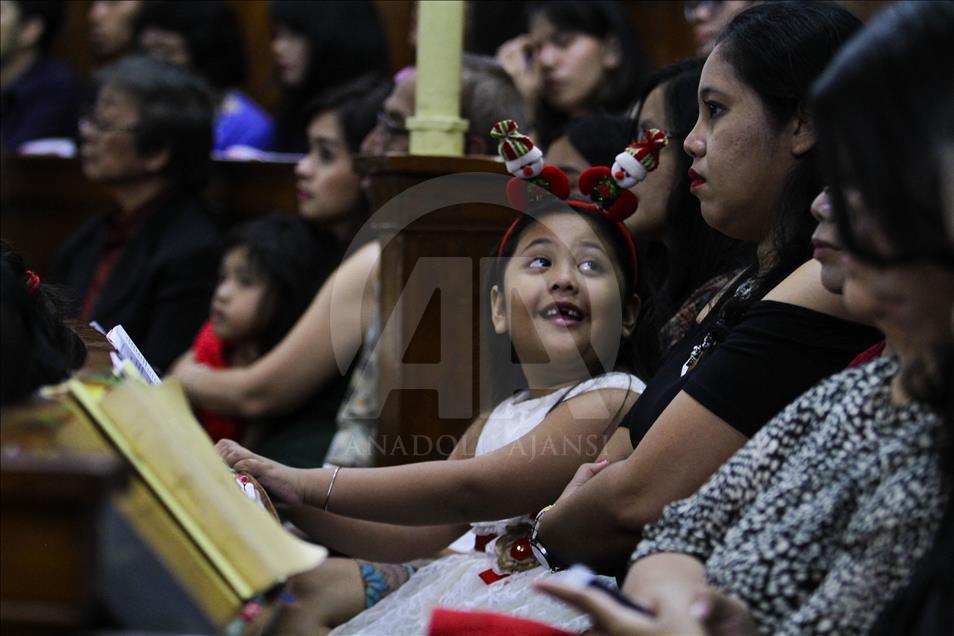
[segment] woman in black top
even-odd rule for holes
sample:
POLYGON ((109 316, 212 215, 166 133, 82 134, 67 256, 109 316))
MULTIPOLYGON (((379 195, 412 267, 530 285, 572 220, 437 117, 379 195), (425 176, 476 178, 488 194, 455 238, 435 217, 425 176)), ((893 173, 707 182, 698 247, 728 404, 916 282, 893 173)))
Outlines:
POLYGON ((874 330, 849 321, 840 299, 820 286, 819 264, 811 260, 809 203, 821 188, 816 176, 813 123, 802 106, 809 85, 861 23, 843 9, 827 3, 769 3, 748 9, 733 20, 705 64, 699 86, 700 116, 683 147, 693 159, 690 190, 699 198, 705 221, 728 236, 756 244, 758 259, 697 317, 700 324, 670 352, 627 419, 628 431, 621 428, 606 449, 609 459, 621 459, 587 481, 582 473, 538 523, 538 540, 553 560, 584 563, 612 570, 622 567, 636 543, 643 525, 657 518, 666 503, 690 495, 770 417, 819 380, 839 370, 881 336, 874 330))

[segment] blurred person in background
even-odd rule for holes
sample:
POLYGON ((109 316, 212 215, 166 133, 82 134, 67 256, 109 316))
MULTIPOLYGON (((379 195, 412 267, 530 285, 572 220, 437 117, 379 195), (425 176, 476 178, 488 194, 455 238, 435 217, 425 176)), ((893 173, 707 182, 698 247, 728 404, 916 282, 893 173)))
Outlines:
POLYGON ((0 120, 0 149, 4 154, 18 152, 25 142, 53 138, 75 138, 80 105, 81 93, 79 81, 67 65, 47 56, 62 21, 65 4, 61 1, 13 0, 0 0, 0 89, 2 93, 2 114, 0 120))
POLYGON ((735 16, 754 4, 753 0, 687 0, 683 2, 685 18, 692 27, 698 55, 705 57, 712 51, 716 38, 735 16))
POLYGON ((80 302, 80 320, 97 320, 106 330, 121 323, 154 368, 163 369, 187 348, 207 315, 209 300, 216 280, 219 257, 219 232, 206 214, 201 195, 211 169, 212 99, 204 83, 177 67, 142 56, 126 57, 100 70, 95 77, 98 87, 94 108, 80 120, 82 170, 87 179, 105 188, 115 202, 114 209, 83 224, 62 246, 54 268, 56 280, 71 289, 80 302))
POLYGON ((534 137, 545 148, 562 134, 567 123, 574 117, 593 112, 624 113, 631 104, 638 88, 646 77, 651 65, 629 15, 620 3, 609 1, 532 2, 529 6, 529 32, 502 45, 497 54, 497 59, 511 76, 524 97, 533 116, 534 137))
POLYGON ((577 179, 581 172, 592 166, 612 166, 616 157, 632 140, 631 133, 632 123, 627 117, 600 113, 595 113, 575 118, 567 125, 565 133, 552 142, 546 152, 546 162, 560 168, 568 175, 573 193, 579 194, 577 179))
MULTIPOLYGON (((315 391, 341 377, 334 351, 354 351, 358 354, 347 395, 337 415, 338 431, 325 461, 338 465, 371 466, 378 404, 377 399, 377 358, 374 351, 382 328, 377 310, 379 243, 374 240, 353 251, 325 283, 299 321, 280 344, 249 367, 214 371, 185 355, 180 358, 171 372, 184 386, 193 405, 237 417, 256 418, 287 411, 300 404, 315 391), (309 351, 312 355, 302 356, 301 351, 309 351)), ((510 78, 492 58, 464 54, 461 93, 462 116, 470 122, 466 145, 470 154, 490 153, 497 143, 489 135, 494 123, 507 117, 526 118, 522 99, 510 78)), ((399 79, 383 105, 376 124, 361 145, 361 154, 378 155, 407 152, 408 137, 403 118, 415 112, 413 71, 399 79)), ((313 151, 298 164, 300 213, 308 218, 319 215, 315 188, 323 178, 316 170, 325 149, 319 109, 311 121, 313 151)))
MULTIPOLYGON (((484 155, 495 154, 496 142, 489 134, 494 124, 502 118, 512 118, 519 122, 527 119, 528 115, 520 95, 510 77, 493 58, 465 53, 462 59, 461 88, 461 116, 470 123, 465 134, 465 155, 484 155)), ((409 146, 409 132, 406 126, 406 118, 415 114, 415 100, 416 72, 409 68, 396 82, 393 90, 384 103, 376 125, 362 143, 361 152, 368 155, 407 154, 409 146)))
POLYGON ((376 125, 382 104, 392 89, 392 83, 380 74, 368 74, 328 91, 306 106, 304 111, 308 120, 307 137, 309 146, 307 154, 295 165, 300 215, 334 234, 343 253, 348 247, 357 232, 370 215, 370 203, 361 185, 361 178, 354 169, 354 157, 359 153, 363 140, 376 125))
POLYGON ((191 3, 164 1, 148 3, 141 11, 136 21, 137 44, 143 52, 158 59, 181 66, 202 77, 213 90, 216 104, 214 152, 223 152, 234 146, 247 146, 264 151, 271 145, 272 129, 271 117, 238 87, 245 83, 247 72, 247 59, 241 27, 233 9, 224 0, 204 0, 191 3))
POLYGON ((274 0, 271 4, 272 46, 277 76, 283 91, 280 109, 276 121, 273 151, 305 154, 309 148, 306 137, 307 117, 302 109, 328 89, 371 72, 385 73, 389 71, 387 38, 374 3, 368 0, 332 1, 316 3, 287 0, 274 0))
POLYGON ((90 4, 88 15, 89 39, 95 57, 99 62, 104 63, 131 52, 135 49, 135 20, 147 0, 96 0, 90 4))

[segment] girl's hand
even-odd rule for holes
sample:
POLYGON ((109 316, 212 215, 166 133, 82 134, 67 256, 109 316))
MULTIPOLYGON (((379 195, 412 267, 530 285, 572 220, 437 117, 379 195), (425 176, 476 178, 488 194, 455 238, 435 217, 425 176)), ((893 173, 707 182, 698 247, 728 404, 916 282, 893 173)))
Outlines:
POLYGON ((516 37, 502 44, 498 49, 495 56, 497 60, 512 79, 518 90, 524 98, 531 113, 535 110, 543 85, 542 73, 539 62, 533 51, 533 44, 528 35, 524 34, 516 37))
POLYGON ((593 629, 587 634, 594 634, 610 636, 653 636, 667 634, 675 635, 700 636, 707 633, 698 621, 688 616, 663 616, 659 614, 651 616, 623 605, 601 590, 590 587, 582 588, 568 585, 557 577, 548 577, 535 584, 536 589, 555 597, 587 613, 593 621, 593 629))
POLYGON ((216 443, 216 449, 224 461, 234 470, 247 472, 255 478, 276 502, 295 507, 304 504, 304 485, 301 471, 273 461, 253 453, 232 440, 222 439, 216 443))
POLYGON ((561 494, 556 503, 558 503, 570 497, 581 487, 610 464, 608 459, 603 459, 596 462, 583 464, 578 468, 574 476, 561 494))

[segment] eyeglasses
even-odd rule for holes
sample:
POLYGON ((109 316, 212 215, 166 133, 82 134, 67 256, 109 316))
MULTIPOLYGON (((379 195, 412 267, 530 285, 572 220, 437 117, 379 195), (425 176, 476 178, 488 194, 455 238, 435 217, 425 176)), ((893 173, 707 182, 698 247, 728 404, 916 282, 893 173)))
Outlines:
POLYGON ((718 13, 721 9, 721 2, 717 0, 688 0, 684 2, 684 16, 687 21, 691 23, 703 19, 699 13, 704 13, 706 17, 710 17, 718 13))
POLYGON ((87 127, 98 132, 135 132, 140 128, 139 124, 124 125, 119 125, 107 121, 95 112, 85 112, 80 116, 79 121, 80 127, 87 127))

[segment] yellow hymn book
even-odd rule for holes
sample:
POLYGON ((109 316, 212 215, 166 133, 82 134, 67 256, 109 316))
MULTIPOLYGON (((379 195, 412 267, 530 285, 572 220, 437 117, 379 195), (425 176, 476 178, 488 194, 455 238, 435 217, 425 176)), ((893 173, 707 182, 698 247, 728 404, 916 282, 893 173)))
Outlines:
POLYGON ((289 576, 316 567, 328 554, 324 548, 299 540, 288 532, 262 508, 247 497, 236 485, 232 474, 193 415, 180 385, 173 379, 151 387, 132 376, 115 384, 105 384, 74 379, 67 384, 71 393, 129 462, 240 598, 247 599, 266 591, 289 576))

